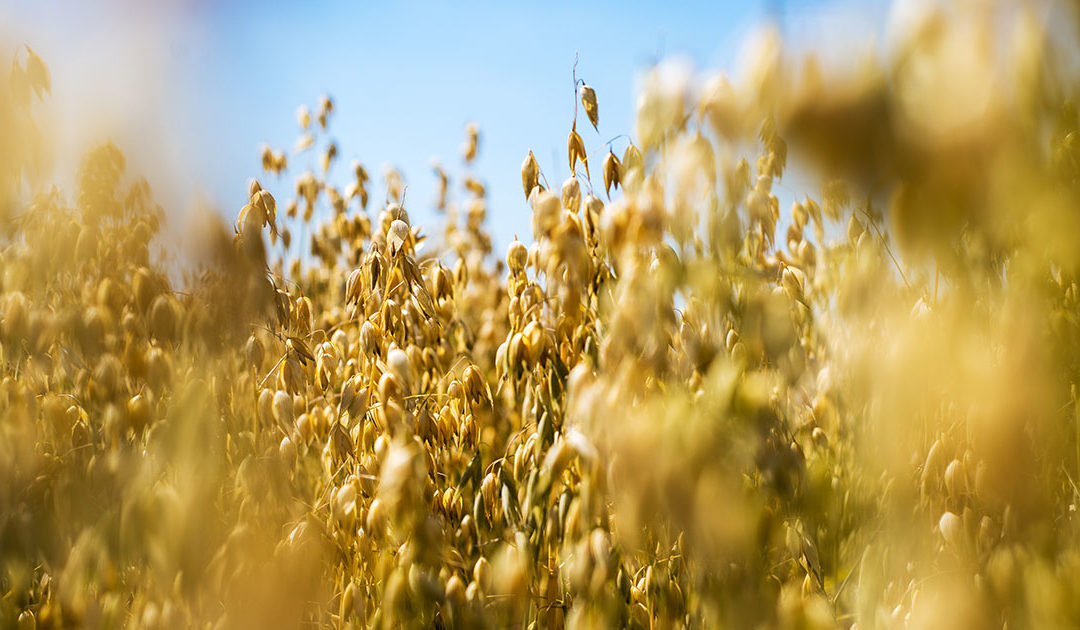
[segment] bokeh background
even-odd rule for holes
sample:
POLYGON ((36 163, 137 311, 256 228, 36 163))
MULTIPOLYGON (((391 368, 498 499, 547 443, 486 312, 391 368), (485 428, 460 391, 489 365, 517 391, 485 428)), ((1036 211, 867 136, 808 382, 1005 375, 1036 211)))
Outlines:
MULTIPOLYGON (((578 55, 578 74, 597 90, 600 106, 600 133, 587 126, 580 129, 590 152, 619 134, 633 134, 637 83, 653 64, 671 59, 691 71, 726 69, 737 75, 740 55, 757 30, 770 24, 782 31, 787 47, 813 47, 839 63, 877 45, 889 16, 885 1, 693 1, 670 3, 616 2, 364 2, 85 2, 50 0, 0 0, 1 41, 30 44, 52 69, 54 92, 45 108, 56 149, 55 177, 70 177, 88 146, 111 138, 144 172, 169 215, 184 217, 195 204, 207 205, 231 220, 247 200, 247 181, 256 175, 276 192, 290 190, 293 176, 318 164, 320 145, 298 156, 291 152, 299 132, 294 111, 300 103, 316 107, 322 93, 336 101, 329 134, 339 147, 338 172, 358 158, 377 181, 371 189, 374 204, 383 200, 383 165, 395 165, 406 176, 408 211, 432 232, 436 181, 429 163, 437 158, 460 186, 464 168, 459 149, 467 122, 475 121, 481 128, 480 153, 470 171, 488 187, 490 228, 498 246, 529 232, 528 211, 520 190, 520 163, 532 148, 549 180, 560 182, 568 175, 565 140, 573 113, 572 67, 578 55), (278 182, 260 172, 260 146, 289 150, 290 171, 278 182)), ((621 153, 627 140, 620 138, 613 145, 621 153)))

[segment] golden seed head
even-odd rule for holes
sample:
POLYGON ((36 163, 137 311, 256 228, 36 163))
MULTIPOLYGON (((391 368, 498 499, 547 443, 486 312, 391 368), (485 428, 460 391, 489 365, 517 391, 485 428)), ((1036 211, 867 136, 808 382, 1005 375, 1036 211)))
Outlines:
POLYGON ((939 519, 938 528, 942 536, 948 544, 955 548, 961 548, 964 540, 963 527, 960 517, 950 511, 946 511, 939 519))
POLYGON ((580 161, 585 168, 587 178, 589 173, 587 158, 587 153, 584 143, 582 139, 575 129, 572 129, 568 137, 568 160, 571 173, 575 172, 576 163, 580 161))
POLYGON ((506 259, 507 267, 514 273, 519 273, 525 270, 528 257, 528 251, 524 244, 515 238, 511 243, 508 248, 506 259))
POLYGON ((35 630, 37 626, 36 618, 33 612, 29 610, 24 610, 19 615, 17 619, 17 624, 18 630, 35 630))
POLYGON ((611 150, 605 158, 603 164, 603 168, 605 191, 606 195, 610 198, 610 191, 612 187, 618 188, 620 185, 622 167, 618 159, 611 150))
POLYGON ((297 455, 296 447, 292 440, 288 436, 284 436, 279 444, 279 453, 283 461, 286 465, 291 466, 295 464, 297 455))
POLYGON ((403 252, 410 236, 409 226, 406 222, 396 218, 391 224, 390 229, 387 235, 387 243, 391 256, 397 256, 398 252, 403 252))
POLYGON ((279 390, 273 395, 272 404, 273 417, 280 422, 287 425, 291 424, 293 420, 293 398, 285 391, 279 390))
POLYGON ((393 345, 387 354, 386 362, 389 370, 396 378, 399 383, 407 389, 413 381, 413 364, 406 352, 393 345))
POLYGON ((561 217, 562 209, 558 198, 550 192, 544 191, 535 197, 533 204, 533 219, 534 233, 538 236, 550 234, 558 224, 561 217))
POLYGON ((581 204, 581 197, 580 184, 576 177, 571 177, 564 181, 561 190, 561 200, 563 207, 572 212, 577 213, 581 204))
POLYGON ((598 107, 596 95, 594 89, 586 84, 583 84, 580 89, 581 97, 581 101, 590 122, 594 127, 598 131, 598 107))

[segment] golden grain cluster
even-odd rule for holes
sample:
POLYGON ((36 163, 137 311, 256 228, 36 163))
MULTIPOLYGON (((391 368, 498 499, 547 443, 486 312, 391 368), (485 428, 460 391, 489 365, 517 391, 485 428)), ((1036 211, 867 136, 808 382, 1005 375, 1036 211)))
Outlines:
MULTIPOLYGON (((301 137, 292 151, 263 149, 264 174, 231 226, 214 222, 197 235, 200 258, 168 266, 155 239, 166 216, 117 148, 107 143, 89 152, 70 192, 39 184, 42 150, 33 110, 51 87, 41 58, 22 47, 0 89, 0 355, 0 626, 18 628, 682 628, 1063 628, 1080 626, 1080 391, 1080 127, 1074 22, 1048 23, 1071 9, 961 4, 923 12, 895 34, 890 50, 848 72, 835 72, 767 37, 741 78, 679 82, 661 65, 645 78, 634 136, 591 147, 569 121, 567 181, 551 182, 530 150, 520 168, 533 237, 493 253, 485 185, 469 170, 481 147, 478 127, 467 127, 460 178, 436 166, 445 229, 431 235, 410 219, 401 173, 389 169, 377 183, 357 161, 343 183, 327 180, 340 148, 328 140, 333 101, 297 111, 301 137), (819 190, 790 191, 781 180, 789 164, 824 181, 819 190), (322 168, 280 180, 310 150, 322 168)), ((601 98, 575 78, 575 93, 589 124, 598 130, 601 98)))

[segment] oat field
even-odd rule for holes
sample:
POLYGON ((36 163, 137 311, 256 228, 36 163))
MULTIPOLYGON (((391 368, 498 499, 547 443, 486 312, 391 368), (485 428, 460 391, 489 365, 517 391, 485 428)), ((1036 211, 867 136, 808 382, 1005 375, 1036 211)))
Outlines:
POLYGON ((634 129, 604 129, 605 98, 568 64, 576 104, 558 166, 531 151, 522 156, 520 206, 495 209, 472 163, 484 148, 482 124, 465 127, 460 155, 437 169, 439 221, 421 226, 400 172, 377 173, 363 157, 333 182, 330 165, 351 158, 331 138, 336 102, 316 94, 295 112, 297 137, 269 138, 244 204, 200 225, 198 259, 172 257, 165 210, 121 147, 106 141, 84 155, 75 182, 60 188, 37 177, 49 142, 36 114, 52 90, 48 63, 28 45, 7 42, 0 93, 0 627, 11 628, 1032 628, 1080 628, 1080 110, 1080 8, 1071 2, 965 3, 928 10, 891 36, 891 48, 842 73, 767 34, 738 80, 716 72, 675 81, 660 64, 643 81, 634 129), (531 212, 532 231, 495 250, 488 226, 491 212, 531 212), (300 153, 318 155, 318 167, 305 171, 292 166, 300 153), (544 175, 566 167, 574 174, 561 183, 544 175))

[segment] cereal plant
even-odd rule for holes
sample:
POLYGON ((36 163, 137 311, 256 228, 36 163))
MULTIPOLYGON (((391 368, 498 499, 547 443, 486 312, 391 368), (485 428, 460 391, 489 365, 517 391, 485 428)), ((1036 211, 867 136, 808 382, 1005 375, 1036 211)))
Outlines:
MULTIPOLYGON (((1080 286, 1080 81, 1080 21, 1051 21, 1037 4, 961 3, 927 10, 895 33, 891 49, 841 73, 769 36, 741 79, 716 74, 674 82, 661 63, 644 80, 634 129, 601 128, 604 96, 574 74, 575 115, 566 122, 568 180, 548 180, 558 167, 529 150, 521 162, 522 204, 499 212, 531 212, 532 234, 493 252, 486 188, 469 169, 483 147, 478 125, 465 128, 462 173, 436 166, 442 226, 414 223, 401 172, 373 175, 354 161, 347 181, 329 181, 330 165, 346 151, 327 134, 337 114, 329 97, 297 111, 300 139, 270 138, 244 206, 201 224, 198 257, 173 262, 159 236, 168 216, 119 147, 107 142, 88 152, 70 189, 43 184, 44 140, 34 112, 52 89, 46 62, 20 45, 0 86, 0 613, 4 628, 954 628, 1080 627, 1080 286), (782 178, 794 168, 821 186, 791 192, 782 178), (577 132, 580 124, 615 138, 593 147, 577 132), (297 155, 317 154, 321 169, 296 172, 297 155)), ((1077 7, 1061 2, 1050 15, 1075 15, 1077 7)))

